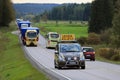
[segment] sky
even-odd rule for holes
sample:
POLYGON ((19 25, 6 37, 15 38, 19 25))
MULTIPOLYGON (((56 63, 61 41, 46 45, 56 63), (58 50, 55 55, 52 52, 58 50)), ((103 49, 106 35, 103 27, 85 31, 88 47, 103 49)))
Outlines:
POLYGON ((92 0, 10 0, 14 3, 56 3, 60 4, 65 3, 83 3, 92 2, 92 0))

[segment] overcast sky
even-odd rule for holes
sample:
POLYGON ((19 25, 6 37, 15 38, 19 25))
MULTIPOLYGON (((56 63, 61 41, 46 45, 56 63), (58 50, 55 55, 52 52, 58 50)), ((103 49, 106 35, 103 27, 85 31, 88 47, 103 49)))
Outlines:
POLYGON ((58 4, 65 3, 83 3, 92 2, 92 0, 10 0, 14 3, 60 3, 58 4))

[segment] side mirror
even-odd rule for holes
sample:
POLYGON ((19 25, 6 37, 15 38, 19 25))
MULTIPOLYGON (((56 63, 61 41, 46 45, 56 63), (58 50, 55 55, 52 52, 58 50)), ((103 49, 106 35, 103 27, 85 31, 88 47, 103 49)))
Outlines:
POLYGON ((55 54, 58 54, 58 51, 55 51, 55 54))
POLYGON ((85 50, 83 50, 83 52, 88 52, 85 50))

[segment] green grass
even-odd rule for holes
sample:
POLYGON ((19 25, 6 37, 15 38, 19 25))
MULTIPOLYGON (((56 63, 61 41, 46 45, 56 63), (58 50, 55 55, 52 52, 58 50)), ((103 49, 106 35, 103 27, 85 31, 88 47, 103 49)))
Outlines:
MULTIPOLYGON (((16 29, 12 27, 13 28, 0 28, 0 44, 1 42, 0 47, 0 80, 49 80, 43 73, 39 72, 33 67, 32 66, 26 58, 25 58, 23 50, 21 48, 18 38, 18 36, 11 34, 11 31, 16 29)), ((11 25, 14 26, 15 28, 15 25, 11 25)))
POLYGON ((59 21, 57 25, 55 21, 49 21, 46 23, 44 23, 42 22, 34 25, 40 27, 41 32, 40 30, 40 32, 44 35, 48 32, 57 32, 61 34, 75 34, 76 38, 83 37, 83 36, 86 37, 88 36, 88 31, 87 33, 88 28, 86 24, 82 25, 84 24, 81 24, 81 22, 74 22, 71 24, 70 25, 68 21, 59 21))

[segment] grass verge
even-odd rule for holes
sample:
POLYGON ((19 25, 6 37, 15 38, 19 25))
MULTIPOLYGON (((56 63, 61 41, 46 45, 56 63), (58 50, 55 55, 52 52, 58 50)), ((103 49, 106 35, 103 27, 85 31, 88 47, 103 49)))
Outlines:
MULTIPOLYGON (((28 60, 27 61, 24 55, 24 53, 21 48, 20 45, 18 38, 18 36, 11 34, 11 31, 16 30, 12 27, 10 28, 0 28, 0 44, 1 42, 0 47, 0 80, 49 80, 43 73, 39 72, 33 67, 31 65, 28 60)), ((14 26, 15 28, 15 25, 11 25, 14 26)))

